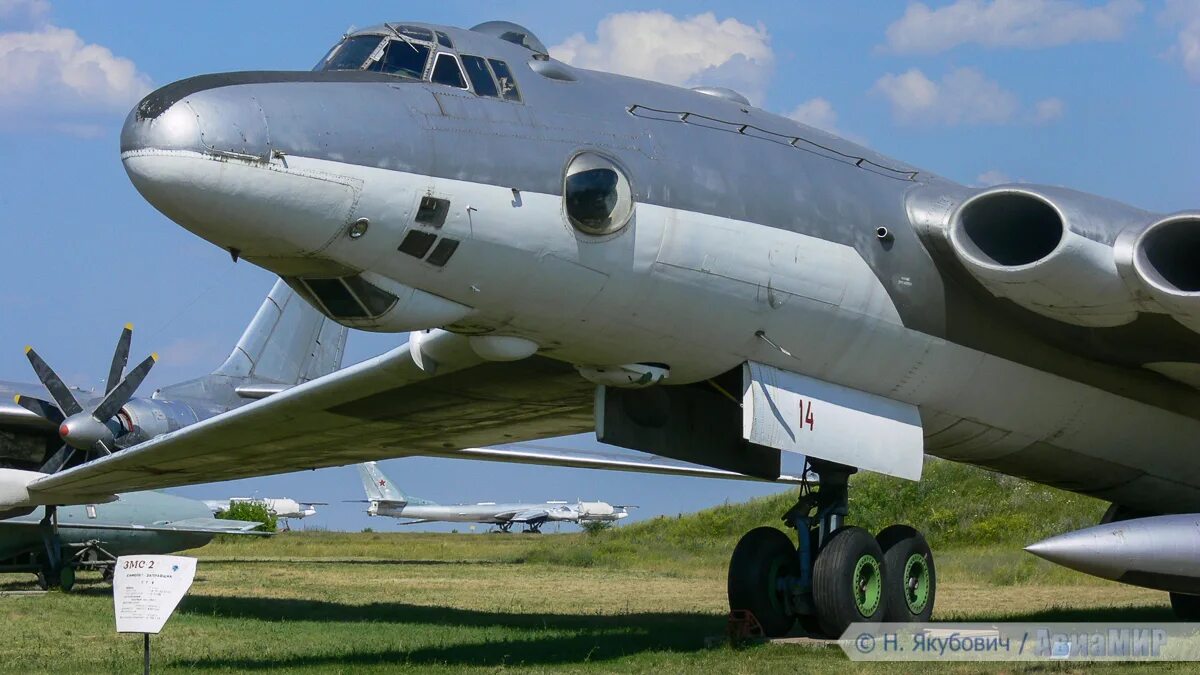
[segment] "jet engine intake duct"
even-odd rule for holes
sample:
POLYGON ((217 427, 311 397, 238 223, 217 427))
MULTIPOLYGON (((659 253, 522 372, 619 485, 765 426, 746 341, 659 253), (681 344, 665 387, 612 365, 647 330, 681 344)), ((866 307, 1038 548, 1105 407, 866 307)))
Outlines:
POLYGON ((1133 245, 1132 258, 1134 272, 1142 288, 1168 313, 1181 323, 1200 333, 1200 212, 1187 212, 1170 215, 1153 223, 1139 233, 1133 245))
POLYGON ((947 226, 951 248, 968 271, 992 293, 1049 318, 1079 326, 1108 327, 1126 324, 1137 318, 1138 300, 1119 274, 1111 245, 1120 231, 1148 216, 1137 209, 1082 193, 1059 188, 1025 185, 991 187, 964 200, 951 215, 947 226))

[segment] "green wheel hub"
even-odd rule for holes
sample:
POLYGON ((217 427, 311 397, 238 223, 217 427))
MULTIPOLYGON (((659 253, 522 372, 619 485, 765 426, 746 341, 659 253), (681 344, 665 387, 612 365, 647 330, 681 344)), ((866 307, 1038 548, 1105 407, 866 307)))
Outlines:
POLYGON ((883 586, 880 562, 872 555, 868 554, 860 557, 856 563, 853 575, 853 587, 856 607, 861 616, 868 617, 873 616, 879 608, 882 596, 883 586))
POLYGON ((925 557, 919 553, 914 553, 908 557, 905 564, 903 578, 905 599, 910 612, 914 614, 921 614, 929 600, 930 594, 930 569, 925 557))

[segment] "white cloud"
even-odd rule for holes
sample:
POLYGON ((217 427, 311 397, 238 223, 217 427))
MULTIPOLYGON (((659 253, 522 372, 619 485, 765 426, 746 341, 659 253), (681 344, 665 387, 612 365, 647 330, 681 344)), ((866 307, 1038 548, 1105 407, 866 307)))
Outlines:
POLYGON ((11 0, 0 0, 0 18, 15 16, 38 24, 26 30, 0 32, 0 128, 17 128, 39 127, 80 135, 95 135, 97 131, 96 116, 110 114, 125 114, 151 87, 151 81, 131 60, 116 56, 106 47, 85 42, 74 30, 43 23, 48 7, 46 2, 11 0))
POLYGON ((712 12, 681 19, 661 11, 619 13, 607 16, 597 25, 595 41, 590 41, 581 33, 573 34, 561 43, 550 48, 551 56, 581 68, 606 71, 681 86, 710 85, 732 87, 753 101, 761 101, 774 59, 767 30, 761 25, 754 27, 729 18, 719 22, 712 12))
POLYGON ((1036 123, 1043 124, 1054 121, 1062 117, 1065 111, 1065 104, 1061 99, 1054 97, 1039 100, 1034 107, 1034 120, 1036 123))
POLYGON ((1133 18, 1140 14, 1143 8, 1139 0, 1111 0, 1095 7, 1073 0, 958 0, 952 4, 935 9, 919 2, 910 4, 902 17, 887 28, 887 47, 897 53, 937 53, 965 44, 976 44, 987 47, 1041 48, 1080 42, 1109 41, 1120 39, 1133 18))
POLYGON ((998 170, 989 170, 979 175, 975 180, 974 185, 980 187, 990 187, 996 185, 1004 184, 1013 182, 1008 175, 998 170))
POLYGON ((0 23, 20 25, 38 25, 44 22, 49 13, 50 7, 48 0, 0 0, 0 23))
POLYGON ((943 76, 940 82, 931 81, 921 70, 913 68, 899 75, 886 74, 877 81, 872 91, 886 97, 890 102, 895 120, 907 124, 936 124, 959 125, 1003 124, 1013 120, 1020 107, 1017 97, 975 69, 958 68, 943 76))
POLYGON ((818 97, 811 99, 800 104, 785 116, 798 122, 832 133, 837 133, 837 114, 831 103, 827 99, 818 97))
POLYGON ((1179 31, 1175 45, 1169 50, 1168 54, 1179 61, 1193 79, 1200 82, 1200 0, 1167 0, 1165 8, 1159 18, 1167 25, 1178 26, 1179 31))

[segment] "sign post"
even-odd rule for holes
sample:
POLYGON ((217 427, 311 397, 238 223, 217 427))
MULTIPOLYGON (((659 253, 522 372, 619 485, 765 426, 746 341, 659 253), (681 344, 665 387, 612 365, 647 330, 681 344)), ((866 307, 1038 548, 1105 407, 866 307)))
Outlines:
POLYGON ((163 555, 118 556, 113 582, 114 602, 117 632, 122 633, 144 633, 144 673, 150 673, 150 635, 159 633, 193 582, 196 569, 196 559, 191 557, 163 555))

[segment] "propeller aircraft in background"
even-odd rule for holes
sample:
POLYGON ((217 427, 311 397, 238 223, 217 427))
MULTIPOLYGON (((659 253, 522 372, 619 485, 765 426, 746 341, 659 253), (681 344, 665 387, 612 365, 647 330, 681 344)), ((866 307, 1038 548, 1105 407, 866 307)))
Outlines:
MULTIPOLYGON (((797 537, 769 527, 749 531, 733 552, 728 577, 730 607, 753 612, 769 636, 786 633, 799 618, 837 636, 852 622, 927 620, 935 604, 936 568, 924 536, 903 524, 874 533, 849 525, 848 477, 858 469, 918 480, 925 452, 1107 500, 1128 530, 1147 525, 1138 515, 1200 512, 1200 211, 1159 214, 1065 188, 1025 184, 974 189, 761 109, 727 88, 685 89, 574 67, 554 59, 531 31, 509 22, 488 22, 469 30, 417 23, 389 23, 346 34, 311 71, 206 74, 169 84, 146 96, 128 116, 121 137, 121 161, 136 189, 169 219, 235 256, 277 273, 315 308, 344 326, 410 335, 406 344, 375 358, 59 472, 0 470, 0 506, 14 508, 108 500, 114 492, 208 482, 415 454, 593 466, 520 451, 477 452, 478 448, 594 431, 600 441, 750 479, 784 480, 817 475, 783 517, 797 537)), ((1200 589, 1195 563, 1181 574, 1148 568, 1122 579, 1192 598, 1200 589)), ((95 455, 107 432, 81 417, 78 443, 95 455)), ((82 406, 63 418, 109 410, 82 406)))
POLYGON ((356 465, 367 499, 369 515, 411 519, 400 523, 406 525, 434 522, 457 522, 495 525, 500 532, 508 533, 514 525, 524 525, 529 533, 540 533, 541 527, 548 522, 569 522, 580 524, 591 522, 615 522, 628 516, 630 507, 613 505, 603 502, 578 502, 574 504, 563 501, 552 501, 541 503, 506 503, 484 502, 473 504, 441 504, 403 493, 383 472, 374 461, 356 465))
POLYGON ((256 530, 260 522, 215 518, 202 502, 160 492, 147 491, 120 494, 113 502, 75 506, 39 507, 29 513, 0 519, 0 573, 34 573, 41 588, 57 587, 67 592, 73 588, 78 570, 96 570, 111 582, 116 558, 122 555, 172 553, 204 546, 218 535, 266 535, 256 530))

